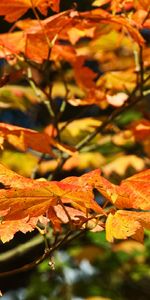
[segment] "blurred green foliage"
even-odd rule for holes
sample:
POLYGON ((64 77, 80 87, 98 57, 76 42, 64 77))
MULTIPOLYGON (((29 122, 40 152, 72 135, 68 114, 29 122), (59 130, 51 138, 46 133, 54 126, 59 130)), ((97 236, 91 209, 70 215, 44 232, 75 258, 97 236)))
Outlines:
POLYGON ((31 277, 24 293, 24 300, 71 300, 84 299, 99 300, 103 297, 115 300, 134 299, 144 300, 150 298, 150 271, 149 267, 150 257, 150 234, 146 231, 146 236, 145 245, 142 245, 132 240, 119 242, 111 246, 105 239, 105 232, 93 233, 89 232, 82 239, 73 242, 65 249, 56 253, 54 258, 55 262, 55 270, 51 270, 49 264, 49 260, 45 261, 39 266, 31 277))

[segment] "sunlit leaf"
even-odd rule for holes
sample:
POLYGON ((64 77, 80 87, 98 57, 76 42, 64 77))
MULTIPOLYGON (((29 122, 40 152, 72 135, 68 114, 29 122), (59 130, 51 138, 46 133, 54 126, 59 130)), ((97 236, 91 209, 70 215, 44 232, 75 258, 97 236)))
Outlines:
MULTIPOLYGON (((103 215, 103 210, 94 200, 92 191, 94 187, 94 181, 98 174, 97 171, 92 172, 79 177, 69 177, 59 182, 53 181, 51 182, 28 179, 17 174, 1 165, 0 172, 0 180, 1 184, 0 195, 0 214, 3 218, 0 227, 3 240, 8 240, 13 237, 14 233, 20 230, 30 230, 35 227, 39 217, 46 214, 47 211, 51 212, 50 216, 55 216, 54 220, 56 219, 56 214, 53 210, 53 215, 51 208, 55 206, 57 211, 57 205, 63 203, 70 204, 81 212, 71 211, 70 220, 74 214, 73 218, 78 215, 82 216, 82 211, 85 215, 87 209, 91 209, 103 215), (8 234, 5 234, 5 226, 11 228, 8 234), (25 226, 25 223, 30 226, 25 226)), ((52 221, 53 225, 55 225, 56 221, 52 221)), ((61 218, 60 214, 57 218, 61 218)))
POLYGON ((60 149, 62 151, 67 151, 70 155, 72 151, 74 152, 73 148, 64 145, 56 141, 51 137, 47 134, 43 132, 39 132, 34 130, 28 129, 21 127, 16 126, 3 123, 0 123, 0 135, 7 141, 16 148, 22 151, 25 151, 31 148, 37 151, 44 153, 48 153, 54 156, 54 155, 51 148, 53 146, 60 149))
POLYGON ((150 173, 150 169, 148 169, 123 180, 119 186, 112 184, 104 178, 103 177, 99 177, 99 181, 96 182, 97 189, 110 201, 118 208, 122 209, 126 208, 130 208, 145 210, 149 210, 150 208, 150 188, 149 183, 150 173))
POLYGON ((106 224, 106 236, 108 241, 113 242, 115 238, 116 239, 127 239, 128 237, 132 237, 141 242, 143 241, 143 237, 144 233, 143 229, 145 228, 149 229, 150 227, 150 223, 149 225, 150 219, 150 213, 148 212, 140 212, 122 211, 120 210, 113 214, 110 213, 107 219, 106 224))
POLYGON ((123 176, 129 167, 131 167, 135 169, 138 172, 143 170, 145 166, 144 160, 141 158, 135 155, 123 155, 119 157, 118 157, 111 162, 102 167, 102 169, 104 173, 105 176, 110 176, 113 171, 121 176, 123 176))
POLYGON ((26 13, 28 9, 36 8, 40 9, 38 10, 45 15, 47 14, 47 10, 50 6, 53 10, 58 12, 59 8, 59 4, 60 0, 18 0, 9 0, 7 3, 5 0, 1 0, 0 5, 0 14, 1 16, 5 16, 5 20, 9 22, 14 22, 24 14, 26 13))

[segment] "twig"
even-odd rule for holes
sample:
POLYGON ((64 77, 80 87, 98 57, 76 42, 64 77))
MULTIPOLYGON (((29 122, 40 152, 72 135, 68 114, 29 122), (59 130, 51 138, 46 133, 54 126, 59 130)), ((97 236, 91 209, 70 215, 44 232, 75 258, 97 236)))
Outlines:
POLYGON ((9 260, 13 260, 16 257, 24 255, 24 254, 33 248, 41 244, 44 244, 44 241, 43 236, 39 235, 35 236, 37 237, 32 238, 32 240, 30 240, 24 244, 22 244, 4 253, 0 254, 0 263, 2 263, 9 260))
POLYGON ((139 80, 140 78, 140 84, 139 82, 140 88, 140 96, 143 97, 143 93, 144 81, 144 70, 143 55, 143 48, 144 47, 140 46, 139 53, 139 60, 140 70, 139 72, 140 76, 139 80))
MULTIPOLYGON (((96 128, 96 130, 89 134, 82 140, 76 145, 76 150, 80 150, 90 142, 98 133, 102 133, 107 126, 113 121, 122 113, 142 100, 143 96, 142 98, 141 95, 134 98, 136 94, 140 87, 137 85, 133 90, 129 97, 127 102, 125 102, 125 104, 117 109, 115 109, 112 113, 100 126, 96 128)), ((62 168, 64 164, 70 156, 69 154, 66 154, 66 156, 62 158, 62 159, 52 175, 49 177, 51 180, 55 178, 57 174, 62 168)), ((143 85, 150 79, 150 75, 145 79, 143 81, 143 85)))
POLYGON ((17 274, 21 272, 25 272, 30 270, 35 267, 53 254, 53 252, 59 248, 64 244, 67 242, 70 242, 75 239, 79 237, 85 230, 81 230, 81 231, 74 235, 69 239, 68 239, 71 235, 74 232, 70 231, 63 237, 63 239, 58 242, 57 243, 57 244, 48 249, 46 249, 42 256, 41 256, 37 259, 28 264, 25 265, 19 268, 18 268, 8 271, 0 273, 0 277, 4 277, 11 276, 15 274, 17 274))

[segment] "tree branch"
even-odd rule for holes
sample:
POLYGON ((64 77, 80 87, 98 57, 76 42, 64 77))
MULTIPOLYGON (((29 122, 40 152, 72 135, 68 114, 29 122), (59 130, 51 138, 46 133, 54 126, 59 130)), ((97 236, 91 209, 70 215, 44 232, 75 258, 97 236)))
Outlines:
MULTIPOLYGON (((8 271, 0 273, 0 278, 3 277, 11 276, 19 273, 28 271, 35 267, 46 259, 46 258, 51 257, 55 250, 59 249, 62 245, 73 240, 77 238, 81 235, 86 231, 86 229, 82 229, 84 230, 81 230, 75 234, 74 233, 73 231, 69 231, 64 237, 55 244, 48 249, 45 249, 44 253, 37 259, 19 268, 18 268, 8 271)), ((18 249, 17 249, 18 247, 20 251, 21 246, 24 246, 22 251, 22 249, 21 248, 22 253, 27 251, 31 246, 31 245, 41 243, 40 238, 38 241, 38 238, 36 242, 36 240, 32 241, 34 240, 28 242, 24 245, 19 246, 14 249, 7 252, 7 256, 5 253, 1 256, 1 261, 3 256, 6 261, 9 257, 9 259, 13 257, 17 254, 18 249)))
POLYGON ((44 244, 44 240, 42 235, 37 235, 37 236, 33 238, 27 242, 16 247, 8 251, 1 254, 0 255, 0 263, 4 263, 5 261, 12 260, 17 256, 21 256, 23 255, 30 250, 35 247, 41 245, 39 244, 44 244))
MULTIPOLYGON (((82 140, 76 145, 76 150, 80 150, 90 142, 98 133, 102 133, 107 126, 113 121, 122 113, 139 102, 144 98, 142 97, 140 92, 140 96, 135 97, 139 89, 140 89, 141 92, 141 85, 136 85, 132 92, 129 96, 128 101, 124 103, 124 105, 113 111, 110 115, 100 126, 96 128, 96 130, 89 134, 82 140)), ((51 180, 55 178, 57 174, 62 168, 64 164, 68 159, 71 156, 68 154, 66 154, 65 157, 64 156, 53 174, 49 176, 48 180, 51 180)), ((143 78, 143 85, 150 79, 150 75, 144 80, 143 78)), ((142 89, 143 91, 143 86, 142 89)))

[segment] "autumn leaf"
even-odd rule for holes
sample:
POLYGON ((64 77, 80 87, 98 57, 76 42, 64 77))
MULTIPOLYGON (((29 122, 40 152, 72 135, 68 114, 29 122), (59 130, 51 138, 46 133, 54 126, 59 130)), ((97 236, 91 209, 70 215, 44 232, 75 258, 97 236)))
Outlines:
MULTIPOLYGON (((84 153, 76 153, 66 161, 63 167, 63 170, 68 171, 75 169, 82 171, 88 168, 93 169, 97 168, 104 165, 106 162, 106 161, 103 155, 102 156, 100 152, 88 152, 84 153)), ((43 176, 48 172, 52 172, 58 167, 59 161, 60 160, 52 159, 50 160, 44 161, 39 164, 38 168, 38 172, 43 176)), ((22 167, 22 172, 25 172, 25 169, 31 170, 31 167, 30 164, 28 168, 22 167)), ((14 162, 16 167, 17 167, 17 162, 14 162)), ((5 156, 3 159, 3 162, 5 162, 5 156)), ((12 164, 8 165, 11 166, 11 165, 12 164)))
POLYGON ((76 227, 76 228, 80 228, 85 225, 85 224, 88 220, 88 218, 85 214, 85 213, 77 209, 70 207, 65 206, 65 211, 64 208, 60 205, 56 205, 58 206, 50 207, 47 215, 51 222, 55 231, 62 231, 61 225, 62 223, 65 224, 70 222, 70 219, 76 227))
POLYGON ((22 52, 23 53, 25 52, 25 48, 26 38, 23 31, 19 31, 15 32, 2 34, 0 34, 0 45, 3 47, 0 53, 0 56, 4 58, 11 54, 18 54, 22 52))
POLYGON ((7 242, 13 238, 15 233, 18 231, 18 227, 20 231, 25 234, 25 233, 33 231, 36 225, 37 221, 37 219, 33 227, 32 221, 30 225, 30 222, 28 217, 18 220, 5 221, 1 221, 0 228, 0 238, 3 243, 7 242))
POLYGON ((92 4, 92 6, 95 6, 99 7, 104 5, 110 2, 112 0, 94 0, 92 4))
MULTIPOLYGON (((149 163, 148 159, 150 146, 150 120, 142 119, 130 124, 126 131, 122 130, 123 123, 111 124, 122 109, 114 109, 123 105, 130 110, 132 103, 128 103, 128 97, 133 99, 133 104, 144 96, 144 107, 140 104, 136 105, 136 111, 140 106, 143 117, 148 118, 147 105, 145 101, 149 92, 149 77, 147 77, 150 65, 150 58, 147 40, 147 32, 142 29, 150 27, 150 21, 149 14, 150 4, 148 0, 131 1, 121 0, 92 0, 90 4, 100 8, 79 10, 72 9, 59 12, 60 0, 11 0, 7 1, 1 0, 0 5, 0 15, 8 22, 15 22, 8 33, 0 34, 0 57, 8 62, 4 67, 4 73, 0 80, 0 108, 6 108, 18 109, 24 112, 41 100, 39 92, 51 102, 53 113, 50 126, 42 132, 3 123, 0 123, 0 147, 2 154, 2 161, 5 153, 5 147, 15 148, 24 153, 31 149, 42 154, 36 169, 39 175, 43 163, 44 172, 53 171, 54 177, 63 170, 63 173, 73 168, 82 169, 101 167, 104 175, 109 177, 113 171, 122 176, 130 166, 137 171, 143 170, 149 163), (65 120, 66 112, 66 103, 75 106, 87 106, 88 113, 83 113, 82 117, 86 115, 93 116, 93 109, 97 118, 69 119, 65 120), (138 147, 138 155, 127 155, 121 151, 133 150, 137 143, 143 147, 138 147), (36 90, 36 96, 31 92, 31 88, 21 87, 23 79, 24 85, 30 84, 33 90, 36 90), (112 157, 113 150, 110 145, 116 148, 119 154, 117 158, 112 157), (30 11, 34 15, 34 19, 26 19, 24 15, 30 11), (78 144, 87 146, 77 154, 78 144), (19 86, 12 86, 13 82, 19 80, 19 86), (94 151, 104 151, 102 156, 94 151), (97 133, 102 123, 101 132, 97 133), (32 77, 28 75, 31 69, 32 77), (88 105, 93 105, 90 111, 88 105), (47 162, 47 157, 53 158, 47 162), (46 17, 49 11, 51 16, 46 17), (63 118, 66 122, 60 123, 63 118), (109 152, 105 151, 105 145, 109 152), (11 86, 7 85, 10 81, 11 86)), ((24 177, 15 173, 0 164, 0 237, 3 242, 9 241, 17 231, 25 232, 34 230, 38 221, 51 224, 54 232, 61 232, 63 224, 74 225, 70 228, 81 229, 86 228, 92 231, 101 231, 104 227, 106 221, 106 232, 108 240, 132 238, 142 242, 144 229, 150 229, 150 168, 123 180, 117 185, 112 183, 100 174, 100 170, 95 170, 78 177, 74 176, 68 177, 59 181, 35 180, 24 177), (95 200, 95 194, 99 192, 104 204, 104 209, 95 200)), ((4 161, 24 175, 23 168, 19 171, 17 166, 11 162, 4 161)), ((17 156, 17 163, 23 163, 17 156)), ((30 177, 30 170, 26 174, 30 177)), ((65 10, 63 2, 61 6, 65 10)), ((136 119, 132 114, 131 118, 136 119)))
POLYGON ((113 24, 117 24, 121 26, 121 28, 124 28, 138 44, 142 45, 144 44, 144 40, 143 38, 137 29, 132 26, 134 24, 130 24, 130 20, 128 19, 126 19, 121 16, 113 14, 108 13, 106 10, 100 9, 99 8, 88 12, 86 12, 82 13, 82 17, 84 17, 90 20, 90 21, 94 21, 98 20, 98 18, 100 19, 101 23, 109 24, 109 23, 113 24))
POLYGON ((58 12, 59 10, 59 4, 60 0, 17 0, 9 0, 7 3, 5 0, 1 0, 0 5, 0 14, 1 16, 5 16, 5 20, 9 22, 13 22, 20 18, 23 15, 29 10, 27 9, 37 8, 42 14, 47 15, 47 11, 48 7, 51 7, 54 11, 58 12))
POLYGON ((113 242, 115 238, 116 239, 126 239, 129 237, 131 237, 140 242, 143 242, 144 228, 150 229, 150 213, 148 212, 135 212, 119 210, 114 214, 110 213, 107 219, 106 224, 106 237, 109 242, 113 242))
MULTIPOLYGON (((39 217, 48 213, 52 217, 51 221, 55 227, 56 223, 56 230, 58 229, 58 221, 56 222, 56 218, 57 206, 58 204, 62 205, 69 204, 76 208, 77 210, 70 211, 71 213, 70 219, 74 215, 78 215, 83 216, 82 212, 85 214, 90 209, 103 215, 103 210, 94 200, 93 190, 95 178, 97 178, 98 172, 91 172, 80 177, 73 177, 67 178, 59 182, 53 181, 50 182, 46 181, 39 181, 23 177, 8 169, 2 165, 0 165, 0 181, 1 185, 0 194, 0 215, 3 217, 0 225, 0 230, 3 240, 8 240, 13 237, 14 233, 20 230, 31 230, 35 227, 39 217), (9 234, 4 234, 8 227, 10 228, 9 234), (56 212, 54 211, 54 207, 56 207, 56 212), (77 213, 78 209, 80 213, 77 213), (53 219, 54 214, 54 221, 53 219)), ((58 217, 60 220, 60 215, 58 217)))
POLYGON ((133 176, 126 179, 121 182, 118 192, 118 196, 115 202, 115 205, 120 208, 132 208, 144 210, 149 210, 150 208, 150 188, 149 184, 150 176, 150 168, 146 170, 141 172, 134 175, 133 176))
POLYGON ((82 29, 82 28, 80 29, 76 27, 72 27, 68 32, 69 39, 72 44, 74 45, 82 38, 87 37, 92 38, 94 35, 95 27, 92 27, 88 29, 89 28, 82 29))
POLYGON ((150 169, 147 169, 124 180, 123 180, 119 186, 115 185, 111 183, 103 177, 101 175, 96 183, 95 187, 101 192, 104 197, 114 204, 117 208, 121 209, 128 208, 132 209, 131 208, 143 210, 149 210, 150 208, 150 187, 149 183, 150 177, 150 169))
POLYGON ((145 140, 145 139, 150 137, 150 121, 145 119, 140 119, 140 120, 133 122, 129 127, 132 132, 134 136, 137 141, 141 141, 145 140))
MULTIPOLYGON (((88 36, 94 38, 98 36, 95 33, 99 26, 99 24, 118 24, 121 28, 125 28, 136 42, 143 46, 144 40, 137 29, 133 27, 129 20, 118 16, 114 16, 110 14, 104 10, 100 9, 96 9, 89 12, 84 12, 79 14, 70 10, 62 12, 50 17, 40 21, 40 25, 38 21, 37 21, 36 25, 26 26, 24 21, 23 31, 13 32, 8 34, 0 35, 1 45, 5 46, 4 53, 8 50, 13 53, 23 53, 29 58, 39 63, 40 63, 45 59, 50 59, 49 55, 49 51, 54 45, 54 44, 60 40, 68 41, 72 41, 74 45, 78 37, 73 41, 71 32, 74 31, 83 32, 84 36, 88 36), (83 20, 86 19, 86 22, 83 20), (16 42, 13 40, 16 39, 16 42)), ((6 5, 6 12, 4 8, 0 10, 1 14, 8 13, 9 17, 14 19, 17 15, 28 9, 29 4, 28 0, 24 0, 21 7, 21 12, 15 10, 14 15, 9 16, 9 10, 14 11, 14 6, 11 7, 11 2, 8 8, 6 5)), ((35 6, 40 7, 40 0, 35 0, 35 6)), ((91 78, 91 70, 89 70, 90 76, 91 78)), ((18 3, 16 0, 12 3, 18 3)), ((61 49, 61 43, 58 48, 61 49)), ((57 54, 57 48, 55 48, 57 54)), ((17 24, 20 26, 20 23, 17 24)), ((83 85, 83 79, 82 82, 83 85)))
POLYGON ((144 8, 147 12, 150 8, 150 5, 149 0, 140 0, 138 1, 142 8, 144 8))
POLYGON ((139 172, 143 170, 145 166, 145 163, 143 159, 135 155, 120 155, 122 156, 118 157, 111 162, 103 166, 102 168, 104 175, 108 177, 109 176, 114 172, 121 176, 123 176, 129 167, 135 168, 134 169, 138 172, 139 172))
POLYGON ((125 240, 127 241, 122 241, 118 243, 113 245, 113 252, 123 251, 125 253, 129 254, 129 255, 135 252, 136 250, 139 255, 137 257, 133 257, 135 258, 133 259, 139 263, 140 262, 144 262, 145 260, 145 245, 141 244, 141 243, 134 240, 125 240))
POLYGON ((76 61, 73 65, 75 74, 76 82, 77 80, 78 85, 84 89, 91 89, 95 87, 95 84, 94 79, 95 79, 97 75, 89 68, 85 65, 86 57, 82 56, 78 56, 77 60, 76 61))
POLYGON ((60 143, 56 141, 46 133, 20 127, 3 123, 0 123, 0 134, 8 143, 12 145, 16 148, 22 151, 25 151, 31 148, 42 153, 46 153, 51 154, 53 157, 54 155, 51 148, 53 146, 61 150, 61 151, 65 151, 70 154, 77 150, 72 149, 74 148, 60 143))
MULTIPOLYGON (((132 91, 135 86, 136 82, 136 77, 135 73, 133 69, 129 69, 126 71, 117 71, 107 72, 98 79, 97 84, 98 87, 104 89, 104 87, 107 91, 111 89, 111 93, 118 91, 119 92, 118 94, 122 93, 123 91, 125 92, 126 90, 131 91, 132 91)), ((115 107, 115 95, 114 98, 113 104, 115 107)), ((123 98, 126 100, 128 99, 127 94, 126 97, 123 98)), ((107 96, 108 101, 109 103, 109 96, 107 96)))
POLYGON ((4 47, 3 52, 3 57, 5 57, 9 49, 10 53, 19 54, 23 53, 29 58, 40 63, 45 59, 49 59, 48 58, 49 49, 56 43, 54 41, 58 39, 58 37, 63 38, 64 36, 67 37, 66 28, 70 29, 73 18, 69 17, 70 9, 69 11, 65 11, 52 16, 45 19, 46 20, 41 20, 40 24, 36 19, 34 22, 29 21, 29 25, 27 20, 16 22, 16 26, 22 29, 21 31, 13 32, 0 35, 0 44, 4 47))
MULTIPOLYGON (((68 140, 70 141, 70 145, 71 145, 75 146, 80 140, 86 136, 86 134, 91 132, 96 128, 102 123, 102 121, 96 118, 92 118, 88 117, 87 118, 83 118, 78 120, 77 119, 67 124, 65 123, 67 122, 60 122, 59 124, 59 128, 61 139, 63 142, 67 144, 68 140)), ((56 130, 52 124, 49 124, 44 130, 45 133, 51 136, 52 134, 53 133, 55 137, 57 133, 56 130)), ((73 153, 76 155, 79 153, 73 153)))
MULTIPOLYGON (((69 11, 65 11, 45 19, 45 20, 41 21, 40 26, 38 22, 35 26, 32 26, 28 28, 28 29, 24 31, 24 33, 26 37, 26 44, 25 55, 31 59, 38 62, 42 62, 45 59, 49 59, 49 50, 55 45, 56 41, 60 38, 62 39, 67 38, 66 30, 70 28, 73 21, 73 19, 69 16, 70 10, 69 11)), ((52 52, 56 51, 57 53, 57 48, 55 48, 52 52)), ((61 48, 61 45, 58 46, 61 48)))
POLYGON ((134 137, 131 130, 123 130, 125 131, 121 130, 123 131, 118 131, 117 133, 113 135, 111 139, 113 143, 114 144, 118 146, 134 145, 135 141, 134 137))
MULTIPOLYGON (((104 213, 102 209, 94 200, 94 198, 92 198, 93 192, 92 192, 95 187, 96 183, 99 179, 100 171, 98 170, 94 170, 79 177, 73 176, 66 178, 61 181, 61 183, 66 184, 72 184, 78 188, 81 189, 83 189, 83 191, 86 191, 86 200, 84 205, 82 202, 83 201, 72 201, 73 204, 75 208, 79 208, 80 210, 85 212, 85 208, 91 209, 89 208, 91 208, 96 212, 100 214, 102 213, 102 214, 104 213)), ((63 202, 66 203, 68 203, 68 198, 67 200, 64 196, 63 198, 63 202)), ((74 194, 74 191, 72 191, 72 194, 70 191, 70 195, 74 194)))

